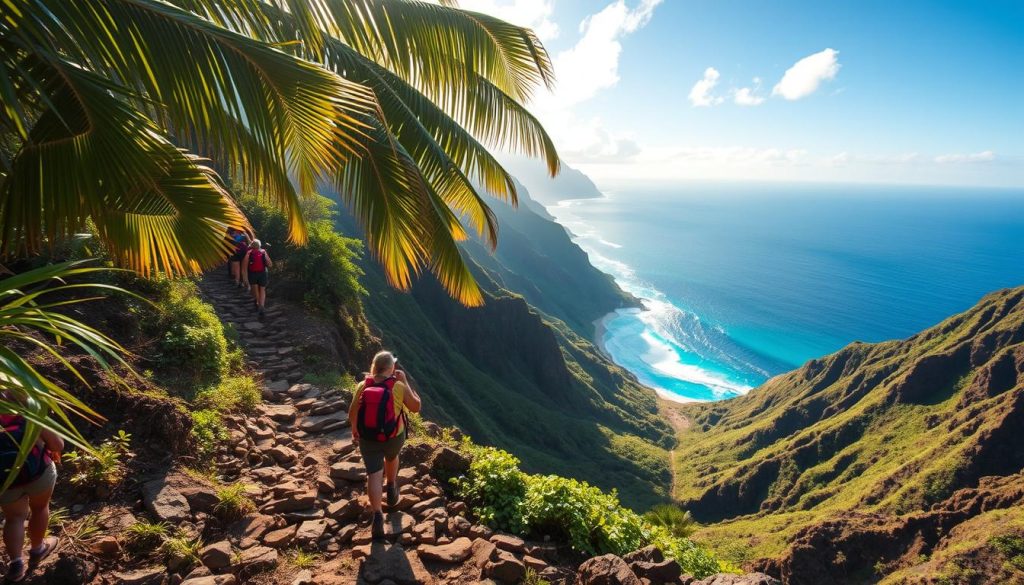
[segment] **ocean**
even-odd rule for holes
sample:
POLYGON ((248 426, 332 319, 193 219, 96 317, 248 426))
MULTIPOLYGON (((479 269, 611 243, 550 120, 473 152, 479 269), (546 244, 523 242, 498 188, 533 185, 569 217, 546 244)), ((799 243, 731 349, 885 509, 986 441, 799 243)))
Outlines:
POLYGON ((623 289, 642 299, 643 309, 624 309, 608 315, 597 328, 598 342, 612 359, 667 398, 684 401, 723 399, 743 394, 770 377, 795 368, 810 359, 829 354, 854 341, 869 342, 905 338, 975 304, 988 291, 1024 284, 1024 191, 937 187, 746 184, 717 183, 650 187, 617 187, 598 199, 565 200, 547 208, 572 234, 596 267, 612 275, 623 289))

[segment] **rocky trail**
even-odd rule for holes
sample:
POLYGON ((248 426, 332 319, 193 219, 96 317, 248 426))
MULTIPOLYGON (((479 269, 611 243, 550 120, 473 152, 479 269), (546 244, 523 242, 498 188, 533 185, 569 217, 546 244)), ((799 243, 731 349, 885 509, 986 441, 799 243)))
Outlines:
MULTIPOLYGON (((469 462, 462 454, 426 437, 413 438, 402 452, 399 505, 386 512, 386 541, 372 542, 366 503, 364 470, 347 424, 348 397, 342 392, 305 383, 295 348, 301 344, 289 329, 288 311, 297 308, 271 303, 264 316, 258 316, 250 296, 235 287, 219 272, 203 279, 199 288, 224 322, 236 328, 250 368, 263 376, 263 402, 255 414, 226 416, 229 433, 214 460, 219 485, 176 464, 158 475, 139 478, 138 494, 121 503, 101 506, 99 533, 76 547, 65 546, 58 560, 40 568, 27 583, 157 585, 233 585, 237 583, 300 585, 359 585, 570 583, 641 585, 773 585, 779 582, 761 574, 712 576, 700 582, 682 574, 678 564, 651 547, 620 558, 610 554, 585 560, 563 545, 500 534, 470 520, 466 503, 449 498, 441 479, 467 471, 469 462), (154 551, 139 556, 126 548, 130 525, 141 519, 164 523, 190 542, 199 543, 193 560, 154 551), (240 485, 256 507, 239 519, 225 518, 220 490, 233 485, 240 485)), ((438 426, 427 422, 427 435, 440 435, 438 426)))

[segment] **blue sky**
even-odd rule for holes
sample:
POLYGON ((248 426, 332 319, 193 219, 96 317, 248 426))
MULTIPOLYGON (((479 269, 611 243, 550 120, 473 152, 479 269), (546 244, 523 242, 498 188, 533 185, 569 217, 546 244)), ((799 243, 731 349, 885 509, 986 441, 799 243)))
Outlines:
POLYGON ((560 85, 553 95, 540 95, 533 106, 554 136, 566 160, 601 181, 715 179, 842 181, 1010 186, 1024 187, 1024 1, 930 2, 892 1, 821 2, 702 0, 462 0, 462 7, 486 11, 537 29, 554 58, 560 85))

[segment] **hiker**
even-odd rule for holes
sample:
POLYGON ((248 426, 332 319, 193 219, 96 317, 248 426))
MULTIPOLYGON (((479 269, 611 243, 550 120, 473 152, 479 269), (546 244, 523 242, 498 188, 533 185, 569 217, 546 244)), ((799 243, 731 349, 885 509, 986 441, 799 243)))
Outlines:
MULTIPOLYGON (((10 560, 6 575, 7 582, 20 582, 24 580, 30 568, 34 568, 55 549, 58 541, 56 537, 46 537, 50 512, 49 507, 57 476, 55 462, 59 462, 64 443, 56 433, 43 428, 39 439, 30 452, 10 486, 0 494, 0 507, 4 517, 3 540, 10 560), (27 519, 30 540, 29 563, 25 563, 23 555, 27 519)), ((20 442, 26 432, 27 420, 19 414, 1 414, 0 419, 4 432, 0 434, 0 472, 4 481, 16 462, 20 442)))
POLYGON ((247 267, 245 274, 245 285, 251 287, 255 306, 261 316, 264 314, 266 295, 266 289, 268 282, 268 269, 272 266, 272 262, 267 252, 259 239, 253 239, 248 250, 242 260, 242 265, 247 267))
POLYGON ((243 288, 243 278, 241 268, 242 262, 249 248, 250 243, 248 235, 238 229, 232 237, 234 248, 229 259, 231 275, 237 288, 243 288))
POLYGON ((393 510, 399 501, 399 488, 397 482, 399 463, 398 456, 407 436, 407 412, 418 413, 421 409, 421 398, 408 382, 404 372, 397 368, 397 359, 391 352, 381 351, 373 357, 370 374, 357 387, 348 412, 353 438, 358 444, 367 474, 367 488, 370 506, 373 513, 371 534, 373 539, 378 540, 384 538, 384 519, 382 511, 382 493, 386 491, 389 510, 393 510))

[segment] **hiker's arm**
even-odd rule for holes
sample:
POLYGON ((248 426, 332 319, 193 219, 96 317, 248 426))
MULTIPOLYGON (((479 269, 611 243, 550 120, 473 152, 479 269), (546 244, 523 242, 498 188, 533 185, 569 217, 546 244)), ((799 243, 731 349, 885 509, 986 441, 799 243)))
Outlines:
POLYGON ((362 382, 357 388, 353 396, 349 409, 348 415, 352 436, 354 441, 358 441, 359 435, 357 423, 358 411, 358 404, 363 386, 362 382))
POLYGON ((396 379, 404 384, 406 389, 403 398, 403 403, 406 409, 414 413, 420 412, 422 406, 422 402, 417 392, 413 389, 404 372, 400 370, 396 372, 396 379))
POLYGON ((47 449, 53 455, 55 460, 59 460, 64 447, 64 441, 58 434, 48 429, 41 429, 41 437, 47 449))
POLYGON ((248 276, 248 262, 251 251, 246 251, 246 252, 240 264, 240 271, 242 279, 245 285, 249 285, 248 276))
POLYGON ((264 252, 264 256, 265 262, 267 267, 272 267, 273 263, 268 253, 264 252))

